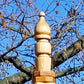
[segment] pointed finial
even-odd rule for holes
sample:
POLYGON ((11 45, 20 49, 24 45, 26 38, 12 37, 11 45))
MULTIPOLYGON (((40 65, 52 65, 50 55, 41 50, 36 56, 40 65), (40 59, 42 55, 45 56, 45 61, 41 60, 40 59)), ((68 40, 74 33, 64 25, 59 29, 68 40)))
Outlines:
POLYGON ((39 14, 39 17, 43 17, 41 16, 45 17, 45 14, 42 10, 39 14))
POLYGON ((39 21, 36 25, 35 30, 35 39, 37 40, 38 39, 42 39, 42 38, 50 40, 50 28, 46 21, 45 20, 45 13, 43 11, 39 13, 39 18, 40 16, 39 21))

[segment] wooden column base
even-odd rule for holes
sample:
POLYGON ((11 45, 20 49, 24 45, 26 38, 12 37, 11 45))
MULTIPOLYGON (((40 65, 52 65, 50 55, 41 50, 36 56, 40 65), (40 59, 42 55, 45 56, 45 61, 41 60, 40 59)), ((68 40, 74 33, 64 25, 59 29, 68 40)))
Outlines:
POLYGON ((54 78, 53 77, 43 76, 38 76, 40 77, 35 77, 35 82, 47 82, 45 83, 50 82, 55 82, 54 78))
POLYGON ((55 72, 49 71, 34 71, 33 78, 33 84, 56 84, 55 77, 55 72))
POLYGON ((38 82, 36 83, 34 84, 57 84, 55 83, 49 83, 38 82))
POLYGON ((35 70, 33 75, 35 76, 33 77, 40 76, 44 76, 55 77, 55 72, 51 71, 39 71, 35 70))

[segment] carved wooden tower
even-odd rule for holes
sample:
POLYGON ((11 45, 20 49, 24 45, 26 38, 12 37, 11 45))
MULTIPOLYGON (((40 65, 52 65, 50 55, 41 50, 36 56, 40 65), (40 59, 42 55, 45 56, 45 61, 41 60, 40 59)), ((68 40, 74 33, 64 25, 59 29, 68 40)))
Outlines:
POLYGON ((35 31, 35 39, 37 42, 35 46, 35 54, 37 55, 36 62, 36 68, 33 74, 33 84, 56 84, 55 81, 55 73, 51 71, 51 59, 49 55, 51 54, 51 45, 49 41, 50 41, 50 28, 48 24, 46 22, 44 16, 45 18, 45 14, 42 10, 42 12, 40 12, 39 17, 40 17, 39 21, 36 26, 35 31))

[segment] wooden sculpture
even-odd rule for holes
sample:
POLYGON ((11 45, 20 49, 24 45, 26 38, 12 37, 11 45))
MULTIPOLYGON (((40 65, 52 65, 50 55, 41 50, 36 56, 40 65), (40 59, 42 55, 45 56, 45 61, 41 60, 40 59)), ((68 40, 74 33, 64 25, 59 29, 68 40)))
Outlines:
POLYGON ((48 24, 46 22, 44 16, 45 18, 45 14, 42 10, 42 12, 40 12, 39 17, 40 17, 39 21, 36 26, 35 29, 35 39, 37 42, 35 46, 35 53, 37 57, 36 60, 36 68, 33 74, 33 81, 32 79, 33 83, 34 84, 56 84, 55 81, 55 73, 51 71, 51 60, 50 56, 51 52, 51 45, 49 41, 50 41, 50 28, 48 24))

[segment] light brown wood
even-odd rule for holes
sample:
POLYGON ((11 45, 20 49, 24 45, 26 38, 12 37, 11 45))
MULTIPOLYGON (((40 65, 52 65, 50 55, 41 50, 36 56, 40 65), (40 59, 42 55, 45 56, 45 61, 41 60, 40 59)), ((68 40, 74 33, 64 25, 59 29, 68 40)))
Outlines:
POLYGON ((38 82, 36 83, 34 84, 57 84, 55 83, 49 83, 38 82))
POLYGON ((36 60, 37 64, 37 66, 36 66, 38 71, 50 71, 51 69, 51 59, 48 55, 44 54, 41 55, 36 58, 37 62, 36 60))
POLYGON ((51 44, 47 41, 49 40, 43 39, 41 40, 40 40, 36 43, 35 50, 37 57, 38 55, 39 54, 49 54, 50 56, 51 52, 51 44))
POLYGON ((38 76, 44 76, 55 77, 55 73, 51 71, 34 71, 34 75, 35 77, 38 76))
POLYGON ((42 39, 46 38, 50 40, 50 28, 46 21, 45 22, 45 18, 43 17, 45 17, 45 13, 44 12, 40 12, 39 16, 40 16, 39 22, 37 24, 35 28, 35 39, 37 39, 44 38, 42 39))
POLYGON ((55 78, 55 73, 53 72, 51 72, 51 56, 50 58, 51 50, 51 46, 50 42, 49 42, 51 37, 50 36, 50 28, 46 21, 45 20, 45 14, 42 10, 42 12, 40 12, 39 17, 40 17, 39 21, 36 26, 35 29, 35 39, 37 42, 35 46, 35 52, 36 56, 37 56, 35 61, 36 63, 36 68, 33 74, 33 80, 32 78, 33 84, 55 84, 55 80, 54 76, 55 78), (35 72, 36 71, 38 72, 35 72))
POLYGON ((46 76, 42 77, 44 76, 37 77, 39 76, 35 77, 35 82, 46 82, 51 83, 49 82, 54 82, 53 78, 54 79, 53 77, 48 77, 46 76))

